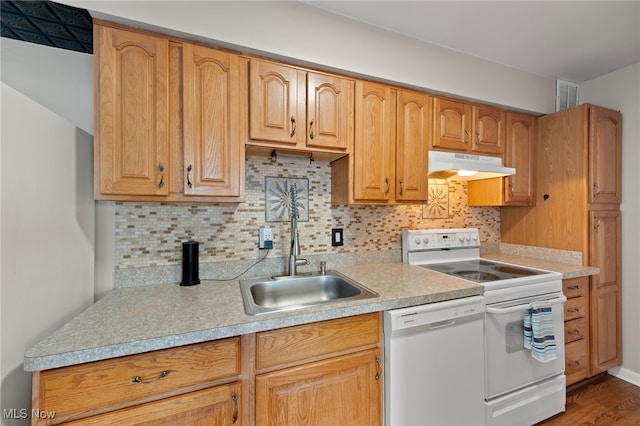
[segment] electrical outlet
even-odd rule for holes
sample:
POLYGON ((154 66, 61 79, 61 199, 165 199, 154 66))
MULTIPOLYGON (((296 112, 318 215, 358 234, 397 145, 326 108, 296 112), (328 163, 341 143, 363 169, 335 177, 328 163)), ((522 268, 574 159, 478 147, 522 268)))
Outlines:
POLYGON ((273 233, 271 227, 264 227, 259 229, 259 249, 273 249, 273 233))

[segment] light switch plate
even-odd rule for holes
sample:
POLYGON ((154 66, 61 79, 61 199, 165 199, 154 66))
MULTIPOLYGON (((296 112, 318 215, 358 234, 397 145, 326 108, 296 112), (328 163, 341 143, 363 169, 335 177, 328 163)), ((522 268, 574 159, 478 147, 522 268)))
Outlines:
POLYGON ((334 246, 342 246, 344 245, 343 234, 343 228, 333 228, 331 231, 332 236, 332 240, 331 245, 334 246))

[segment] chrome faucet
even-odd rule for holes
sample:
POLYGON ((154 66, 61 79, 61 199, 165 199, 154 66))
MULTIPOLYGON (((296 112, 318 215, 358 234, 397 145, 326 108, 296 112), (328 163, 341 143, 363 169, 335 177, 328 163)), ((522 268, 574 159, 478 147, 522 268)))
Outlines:
POLYGON ((299 237, 298 232, 297 221, 299 216, 297 202, 297 187, 295 183, 291 186, 290 193, 290 200, 291 204, 290 206, 291 228, 291 242, 289 258, 288 275, 294 277, 297 273, 297 267, 300 266, 309 264, 308 260, 303 258, 297 258, 300 254, 300 248, 298 240, 299 237))

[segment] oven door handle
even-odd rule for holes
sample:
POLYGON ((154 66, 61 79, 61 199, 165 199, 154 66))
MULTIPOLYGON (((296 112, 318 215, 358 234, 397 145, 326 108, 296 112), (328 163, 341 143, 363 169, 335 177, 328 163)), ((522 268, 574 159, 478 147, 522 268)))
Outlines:
MULTIPOLYGON (((492 314, 504 314, 516 312, 525 310, 530 308, 530 303, 520 304, 521 305, 512 306, 504 308, 486 307, 486 312, 492 314)), ((562 295, 560 297, 548 300, 544 300, 553 305, 554 304, 563 303, 567 301, 566 296, 562 295)))

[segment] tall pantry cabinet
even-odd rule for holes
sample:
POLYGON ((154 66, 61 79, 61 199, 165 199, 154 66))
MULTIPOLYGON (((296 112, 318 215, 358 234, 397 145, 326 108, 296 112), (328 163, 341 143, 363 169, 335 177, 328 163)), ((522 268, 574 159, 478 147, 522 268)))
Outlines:
POLYGON ((590 377, 622 363, 621 340, 621 218, 620 213, 621 191, 621 116, 619 112, 589 104, 584 104, 573 108, 538 118, 538 149, 537 198, 535 207, 511 207, 501 212, 502 241, 506 243, 523 244, 582 252, 584 264, 600 268, 600 273, 591 277, 589 288, 589 352, 585 358, 589 360, 586 376, 590 377))

